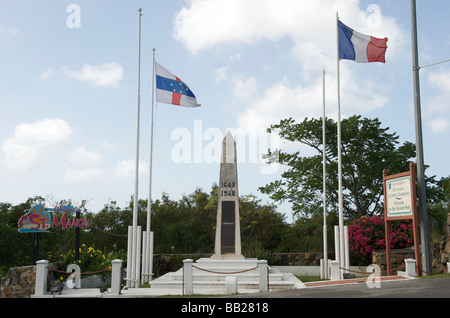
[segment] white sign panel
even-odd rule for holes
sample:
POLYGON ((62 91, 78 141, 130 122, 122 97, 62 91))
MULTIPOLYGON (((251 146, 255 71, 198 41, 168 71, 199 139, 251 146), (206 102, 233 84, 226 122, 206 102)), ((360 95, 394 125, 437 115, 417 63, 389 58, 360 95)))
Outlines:
POLYGON ((401 216, 407 216, 413 214, 413 209, 411 187, 411 177, 407 176, 386 181, 386 196, 387 215, 388 217, 401 216))

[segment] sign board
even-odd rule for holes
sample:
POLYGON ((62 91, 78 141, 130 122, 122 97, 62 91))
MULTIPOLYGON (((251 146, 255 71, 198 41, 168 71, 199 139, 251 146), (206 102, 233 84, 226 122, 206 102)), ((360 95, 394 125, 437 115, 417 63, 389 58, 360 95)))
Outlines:
POLYGON ((398 178, 394 179, 386 180, 386 209, 387 217, 404 216, 412 216, 413 212, 413 206, 411 188, 411 176, 405 176, 398 178))
POLYGON ((39 204, 34 206, 18 220, 18 231, 21 233, 28 233, 49 232, 49 229, 55 227, 61 227, 62 229, 71 228, 81 228, 86 227, 89 225, 87 220, 83 218, 66 218, 66 212, 71 213, 79 212, 82 210, 74 208, 70 205, 58 206, 54 208, 46 208, 42 205, 39 204), (52 218, 50 212, 57 212, 52 218), (59 219, 57 213, 64 213, 59 219))
POLYGON ((24 215, 19 219, 18 224, 18 230, 20 233, 41 232, 49 232, 48 230, 51 226, 51 218, 50 214, 43 205, 34 205, 29 211, 29 212, 24 215))
POLYGON ((384 202, 385 238, 386 246, 386 262, 388 275, 391 275, 390 238, 390 221, 394 220, 411 219, 413 223, 414 247, 415 251, 415 257, 418 270, 418 276, 422 275, 421 261, 419 243, 419 233, 416 206, 416 195, 415 172, 415 167, 414 163, 410 163, 410 171, 388 176, 387 170, 383 170, 384 202))

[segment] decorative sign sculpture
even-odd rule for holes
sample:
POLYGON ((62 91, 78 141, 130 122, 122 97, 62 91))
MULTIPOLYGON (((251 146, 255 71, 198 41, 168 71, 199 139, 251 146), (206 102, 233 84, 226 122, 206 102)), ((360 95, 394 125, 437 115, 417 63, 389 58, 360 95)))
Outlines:
POLYGON ((24 215, 20 218, 18 222, 19 232, 23 233, 38 232, 49 232, 48 230, 51 226, 51 218, 50 214, 43 205, 34 205, 29 211, 29 212, 24 215))
POLYGON ((34 206, 24 215, 18 220, 18 231, 21 233, 28 233, 49 232, 49 229, 55 227, 62 227, 63 229, 70 228, 81 228, 89 226, 88 221, 83 218, 66 218, 66 212, 72 213, 81 212, 81 210, 68 205, 58 206, 54 208, 46 208, 42 205, 39 204, 34 206), (56 212, 63 213, 63 214, 59 219, 57 213, 52 217, 50 212, 56 212))

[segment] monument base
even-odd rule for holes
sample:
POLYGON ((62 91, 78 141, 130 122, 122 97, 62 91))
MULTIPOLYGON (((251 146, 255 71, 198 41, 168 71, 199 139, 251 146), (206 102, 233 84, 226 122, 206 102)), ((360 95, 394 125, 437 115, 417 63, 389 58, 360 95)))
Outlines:
MULTIPOLYGON (((259 292, 259 278, 258 259, 254 258, 246 258, 242 255, 230 254, 231 255, 224 254, 220 255, 214 255, 210 258, 199 258, 193 265, 193 290, 194 294, 227 294, 227 278, 236 278, 237 289, 237 293, 252 293, 259 292)), ((268 277, 270 291, 284 290, 305 288, 305 285, 291 273, 282 273, 277 269, 269 268, 268 277)), ((175 272, 170 272, 150 282, 151 288, 172 289, 183 289, 183 285, 184 273, 182 268, 175 272)))
POLYGON ((246 258, 242 255, 232 254, 213 254, 211 257, 212 260, 243 260, 246 258))

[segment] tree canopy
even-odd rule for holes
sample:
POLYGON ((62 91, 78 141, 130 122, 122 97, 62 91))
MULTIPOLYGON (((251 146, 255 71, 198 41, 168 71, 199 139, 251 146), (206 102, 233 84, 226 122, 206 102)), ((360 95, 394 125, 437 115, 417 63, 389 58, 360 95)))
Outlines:
MULTIPOLYGON (((378 119, 361 118, 361 116, 353 116, 341 121, 342 184, 343 188, 343 202, 344 218, 353 219, 363 216, 382 215, 383 207, 382 195, 383 191, 382 170, 387 169, 391 175, 409 170, 409 162, 415 158, 415 145, 407 141, 400 144, 398 135, 394 132, 389 132, 389 128, 382 127, 378 119)), ((290 117, 267 129, 269 133, 278 133, 281 138, 287 141, 300 143, 315 151, 313 155, 304 155, 299 151, 289 153, 278 149, 269 151, 266 157, 270 163, 276 160, 287 168, 281 175, 281 180, 276 180, 258 189, 263 193, 268 194, 277 202, 287 201, 291 203, 294 214, 311 215, 323 211, 323 162, 322 119, 305 119, 302 123, 297 123, 290 117)), ((338 213, 338 165, 337 142, 337 123, 326 117, 325 124, 326 143, 325 141, 327 205, 331 212, 338 213)), ((429 182, 436 184, 435 180, 428 178, 429 182)))

